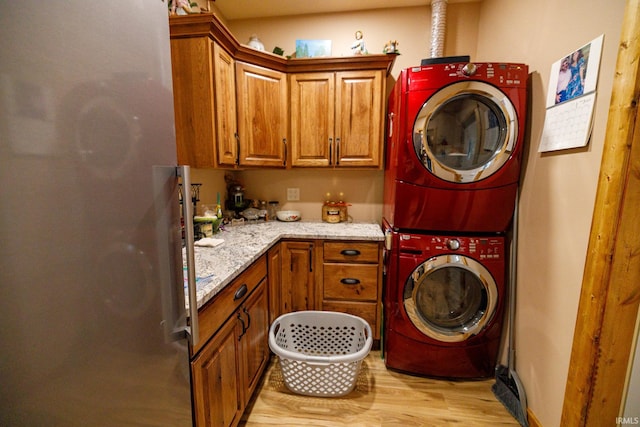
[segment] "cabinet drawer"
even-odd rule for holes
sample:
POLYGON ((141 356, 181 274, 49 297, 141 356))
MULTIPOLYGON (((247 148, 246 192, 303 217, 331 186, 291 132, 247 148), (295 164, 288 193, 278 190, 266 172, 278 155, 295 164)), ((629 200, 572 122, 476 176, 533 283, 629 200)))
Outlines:
POLYGON ((339 263, 325 263, 323 271, 324 277, 324 282, 323 299, 357 300, 358 301, 376 301, 378 292, 378 265, 339 263))
POLYGON ((372 242, 324 242, 324 261, 347 262, 367 262, 378 263, 379 244, 372 242))
POLYGON ((210 338, 222 325, 229 316, 231 316, 244 300, 258 285, 266 276, 267 272, 266 262, 266 258, 263 256, 253 263, 252 265, 229 284, 217 295, 204 306, 199 309, 198 320, 199 318, 200 339, 197 345, 192 349, 194 355, 203 347, 210 338))

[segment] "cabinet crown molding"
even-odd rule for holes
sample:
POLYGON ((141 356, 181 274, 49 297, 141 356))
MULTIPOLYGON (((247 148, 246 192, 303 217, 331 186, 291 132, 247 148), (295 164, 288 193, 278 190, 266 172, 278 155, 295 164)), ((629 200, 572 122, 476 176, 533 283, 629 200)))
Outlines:
POLYGON ((250 63, 286 73, 357 70, 385 70, 388 75, 398 54, 377 54, 337 57, 307 58, 288 58, 268 52, 258 51, 240 43, 214 13, 203 13, 189 15, 173 15, 169 17, 171 39, 199 37, 209 37, 215 40, 236 60, 250 63))

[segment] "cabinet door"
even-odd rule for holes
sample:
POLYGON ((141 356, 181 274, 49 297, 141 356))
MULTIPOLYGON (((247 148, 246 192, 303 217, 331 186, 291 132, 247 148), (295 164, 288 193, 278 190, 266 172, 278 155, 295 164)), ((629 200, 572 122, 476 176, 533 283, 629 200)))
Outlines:
POLYGON ((240 372, 240 367, 238 361, 238 337, 242 331, 236 317, 231 317, 223 326, 192 362, 192 382, 196 421, 196 427, 225 427, 236 425, 239 421, 243 411, 242 396, 238 380, 240 372))
POLYGON ((226 166, 231 166, 235 165, 238 159, 237 154, 237 127, 236 104, 235 79, 235 62, 232 56, 215 42, 213 54, 215 87, 214 95, 215 101, 215 113, 217 137, 216 141, 218 152, 218 164, 226 166))
POLYGON ((215 145, 216 137, 213 116, 214 104, 213 89, 214 85, 213 78, 212 58, 213 42, 207 37, 197 37, 195 38, 177 38, 171 40, 171 50, 177 153, 178 164, 200 168, 211 167, 215 165, 215 145))
POLYGON ((381 167, 381 158, 383 135, 383 121, 384 76, 382 71, 352 71, 336 73, 336 107, 335 162, 337 166, 370 167, 381 167))
POLYGON ((282 276, 282 270, 280 243, 278 243, 268 251, 267 257, 268 267, 268 274, 269 290, 268 294, 269 304, 269 324, 273 323, 274 320, 281 315, 282 306, 281 302, 282 276))
POLYGON ((244 63, 236 62, 236 71, 237 101, 239 145, 239 165, 244 166, 262 166, 285 167, 288 121, 288 107, 286 75, 280 72, 244 63))
POLYGON ((263 280, 262 282, 247 299, 243 305, 240 314, 243 319, 243 333, 240 339, 241 349, 239 356, 242 360, 242 379, 244 398, 243 402, 246 405, 254 391, 260 379, 269 358, 268 337, 268 314, 267 281, 263 280))
POLYGON ((314 243, 301 241, 286 241, 281 243, 282 267, 282 312, 287 313, 295 311, 308 310, 313 310, 315 305, 314 254, 314 243))
POLYGON ((335 85, 334 73, 303 73, 290 75, 291 131, 291 166, 306 167, 325 167, 331 165, 334 139, 335 85))

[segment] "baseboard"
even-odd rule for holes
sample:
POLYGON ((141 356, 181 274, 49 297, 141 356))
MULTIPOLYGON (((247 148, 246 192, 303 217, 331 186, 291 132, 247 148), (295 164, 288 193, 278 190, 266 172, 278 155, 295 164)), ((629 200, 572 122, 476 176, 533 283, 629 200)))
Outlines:
POLYGON ((530 408, 527 408, 527 412, 528 422, 530 427, 543 427, 539 420, 537 418, 533 413, 530 408))

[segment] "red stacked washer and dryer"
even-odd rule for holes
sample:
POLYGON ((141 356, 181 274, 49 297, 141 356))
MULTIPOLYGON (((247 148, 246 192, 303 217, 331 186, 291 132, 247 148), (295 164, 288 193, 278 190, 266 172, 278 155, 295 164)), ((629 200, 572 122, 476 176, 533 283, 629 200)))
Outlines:
POLYGON ((385 324, 383 340, 385 363, 388 368, 420 375, 451 378, 480 378, 493 376, 499 352, 505 303, 508 250, 506 242, 514 211, 522 158, 527 98, 528 68, 525 64, 452 62, 440 57, 438 63, 402 70, 389 98, 386 161, 384 183, 383 227, 385 232, 385 324))

